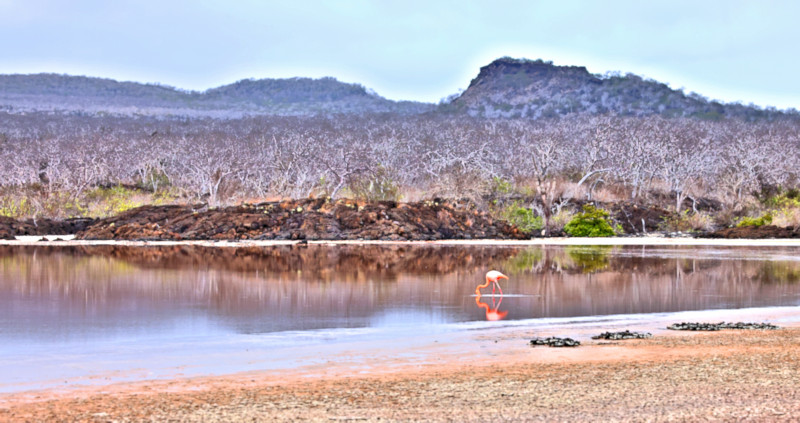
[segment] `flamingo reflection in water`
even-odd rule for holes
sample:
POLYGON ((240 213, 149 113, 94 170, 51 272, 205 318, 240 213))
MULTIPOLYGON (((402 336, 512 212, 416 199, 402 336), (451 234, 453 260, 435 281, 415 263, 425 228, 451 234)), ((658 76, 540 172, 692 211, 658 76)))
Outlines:
POLYGON ((503 298, 502 290, 499 284, 499 279, 508 279, 508 277, 497 271, 492 270, 486 273, 486 283, 477 286, 475 291, 476 297, 476 303, 479 307, 484 309, 486 314, 486 319, 490 321, 496 321, 504 319, 508 313, 507 311, 500 311, 499 308, 503 298), (492 305, 490 305, 481 301, 481 294, 480 290, 489 286, 491 284, 492 286, 492 305), (496 301, 495 292, 497 289, 499 292, 499 297, 496 301))

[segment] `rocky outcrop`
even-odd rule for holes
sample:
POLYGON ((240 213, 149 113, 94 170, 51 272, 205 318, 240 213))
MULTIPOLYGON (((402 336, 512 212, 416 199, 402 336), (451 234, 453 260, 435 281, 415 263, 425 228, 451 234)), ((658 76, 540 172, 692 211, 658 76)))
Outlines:
POLYGON ((571 338, 560 338, 556 337, 540 338, 538 337, 531 340, 530 343, 531 346, 537 346, 546 345, 552 347, 575 347, 580 345, 580 342, 571 338))
POLYGON ((665 84, 631 74, 618 74, 596 75, 581 66, 558 66, 549 61, 520 59, 502 57, 483 67, 465 91, 440 107, 441 110, 489 118, 551 118, 570 115, 662 116, 667 117, 683 116, 705 119, 718 119, 728 117, 737 117, 749 120, 762 118, 773 119, 792 116, 783 112, 763 110, 738 104, 723 104, 695 94, 688 95, 665 84))
POLYGON ((623 228, 626 234, 648 233, 652 233, 660 231, 666 217, 673 216, 675 213, 658 206, 650 206, 626 202, 610 204, 606 206, 614 218, 623 228))
POLYGON ((768 330, 774 330, 780 327, 767 323, 745 323, 741 322, 733 323, 725 323, 727 322, 712 323, 681 322, 669 326, 666 328, 671 330, 694 331, 718 331, 724 329, 755 330, 753 329, 768 330))
POLYGON ((779 227, 772 225, 765 225, 761 226, 747 226, 728 228, 722 229, 712 233, 707 234, 706 237, 711 238, 742 239, 760 239, 783 238, 800 238, 800 228, 786 227, 779 227))
POLYGON ((131 210, 111 218, 99 220, 85 230, 77 234, 77 239, 152 240, 407 240, 473 239, 527 239, 530 235, 503 221, 494 220, 489 214, 472 209, 471 205, 440 201, 428 201, 413 203, 381 202, 367 203, 345 200, 308 199, 238 206, 219 209, 209 209, 199 206, 146 206, 131 210))
POLYGON ((63 235, 74 234, 87 228, 95 220, 90 218, 75 218, 60 220, 41 218, 34 221, 30 219, 24 220, 17 220, 12 218, 0 216, 0 239, 13 239, 17 236, 30 235, 63 235))
POLYGON ((632 332, 628 330, 618 332, 605 332, 600 334, 596 336, 592 336, 592 339, 596 340, 600 339, 607 340, 615 340, 638 339, 647 339, 652 337, 652 333, 636 332, 632 332))

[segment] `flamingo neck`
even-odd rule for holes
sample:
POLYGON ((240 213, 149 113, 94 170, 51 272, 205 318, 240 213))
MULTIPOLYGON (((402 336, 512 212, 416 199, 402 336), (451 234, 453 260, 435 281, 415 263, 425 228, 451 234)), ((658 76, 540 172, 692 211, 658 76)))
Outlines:
POLYGON ((480 298, 480 289, 488 287, 491 282, 492 282, 488 277, 485 284, 479 285, 476 288, 475 292, 480 298))

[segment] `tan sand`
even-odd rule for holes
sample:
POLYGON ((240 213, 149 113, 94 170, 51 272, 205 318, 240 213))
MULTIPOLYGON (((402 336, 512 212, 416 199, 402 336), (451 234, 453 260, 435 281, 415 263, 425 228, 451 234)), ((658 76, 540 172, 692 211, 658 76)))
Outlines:
POLYGON ((795 326, 774 331, 726 331, 710 333, 661 332, 651 340, 591 341, 572 349, 527 346, 530 329, 509 329, 476 337, 474 345, 463 346, 463 355, 452 354, 453 344, 434 347, 429 353, 438 354, 439 362, 422 365, 398 359, 365 369, 331 363, 318 369, 242 374, 219 377, 133 383, 63 392, 41 392, 0 396, 0 421, 463 421, 688 421, 707 420, 800 421, 800 327, 795 326))
MULTIPOLYGON (((800 421, 800 312, 796 307, 736 314, 749 321, 772 320, 789 327, 775 331, 725 331, 713 333, 683 333, 663 330, 663 322, 641 322, 634 330, 662 327, 651 340, 588 341, 584 338, 590 329, 570 327, 568 332, 583 335, 581 348, 567 349, 527 346, 527 341, 534 336, 560 335, 560 329, 550 329, 551 333, 537 333, 526 327, 513 327, 448 338, 424 346, 425 351, 410 351, 405 359, 403 354, 347 354, 315 367, 189 379, 184 378, 88 387, 75 390, 0 394, 0 421, 417 421, 800 421), (364 363, 363 356, 375 358, 364 363), (417 361, 414 354, 426 357, 417 361)), ((650 245, 668 245, 661 243, 698 240, 653 238, 650 245)), ((800 245, 796 240, 767 240, 779 245, 800 245)), ((733 245, 730 240, 704 240, 719 245, 733 245)), ((211 245, 236 245, 241 243, 207 243, 211 245)), ((585 241, 596 246, 597 238, 585 241)))

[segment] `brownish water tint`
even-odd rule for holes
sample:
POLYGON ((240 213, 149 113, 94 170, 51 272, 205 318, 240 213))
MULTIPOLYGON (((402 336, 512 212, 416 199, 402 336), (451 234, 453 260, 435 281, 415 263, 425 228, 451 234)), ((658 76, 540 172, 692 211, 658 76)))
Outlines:
POLYGON ((507 313, 506 319, 521 319, 783 305, 800 304, 800 257, 795 249, 763 248, 756 250, 713 247, 588 247, 332 246, 248 248, 239 249, 185 246, 165 247, 0 247, 0 324, 5 334, 28 337, 104 336, 103 331, 159 326, 188 318, 204 323, 195 329, 204 334, 209 325, 221 330, 248 333, 339 327, 364 327, 378 324, 427 323, 461 322, 486 318, 471 296, 487 269, 499 269, 511 277, 502 281, 506 295, 500 311, 507 313))

